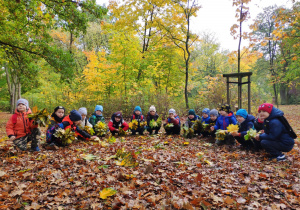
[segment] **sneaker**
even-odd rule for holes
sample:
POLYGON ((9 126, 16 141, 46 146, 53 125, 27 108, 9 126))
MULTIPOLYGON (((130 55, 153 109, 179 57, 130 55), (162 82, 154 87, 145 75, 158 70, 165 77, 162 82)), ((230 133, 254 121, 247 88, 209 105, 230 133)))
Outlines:
POLYGON ((32 148, 32 151, 35 151, 40 152, 40 150, 38 146, 36 148, 32 148))
POLYGON ((277 157, 277 160, 278 162, 286 160, 286 158, 284 154, 280 155, 277 157))

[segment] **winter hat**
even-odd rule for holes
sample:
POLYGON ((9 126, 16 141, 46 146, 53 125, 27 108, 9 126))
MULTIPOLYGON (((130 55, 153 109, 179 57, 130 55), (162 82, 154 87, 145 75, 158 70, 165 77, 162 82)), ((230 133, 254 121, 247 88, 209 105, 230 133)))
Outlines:
POLYGON ((263 111, 268 112, 270 114, 273 108, 273 104, 267 103, 263 103, 263 104, 259 106, 258 111, 258 112, 263 111))
POLYGON ((239 109, 236 113, 236 115, 238 115, 244 118, 245 119, 246 119, 248 114, 246 110, 244 109, 239 109))
POLYGON ((231 111, 231 108, 229 104, 223 104, 220 109, 220 111, 224 111, 228 113, 231 111))
POLYGON ((103 112, 103 106, 99 105, 96 105, 95 110, 96 111, 94 112, 99 111, 103 112))
POLYGON ((209 114, 210 110, 208 108, 204 108, 202 111, 202 113, 209 114))
POLYGON ((62 106, 57 106, 54 110, 54 111, 51 116, 51 117, 55 117, 56 116, 55 112, 59 109, 63 109, 65 113, 65 108, 62 106))
POLYGON ((122 118, 122 113, 119 111, 114 114, 116 118, 117 117, 122 118))
POLYGON ((76 110, 72 110, 70 113, 69 117, 72 122, 73 120, 73 122, 81 120, 81 114, 76 110))
POLYGON ((133 112, 138 111, 142 112, 142 110, 140 106, 136 106, 134 110, 135 111, 133 112))
POLYGON ((156 112, 156 109, 154 105, 151 105, 149 109, 149 112, 152 111, 156 112))
POLYGON ((29 110, 29 104, 27 100, 22 98, 18 100, 17 101, 16 105, 18 106, 20 103, 25 105, 27 110, 28 108, 29 110))
POLYGON ((173 113, 175 116, 176 113, 175 108, 174 110, 173 108, 169 110, 169 114, 173 113))
POLYGON ((194 115, 195 117, 196 114, 194 109, 190 109, 188 113, 190 115, 194 115))
POLYGON ((218 117, 219 114, 217 110, 216 109, 212 109, 209 113, 209 115, 213 115, 217 117, 218 117))
POLYGON ((82 107, 78 109, 78 112, 82 115, 87 115, 87 109, 84 107, 82 107))

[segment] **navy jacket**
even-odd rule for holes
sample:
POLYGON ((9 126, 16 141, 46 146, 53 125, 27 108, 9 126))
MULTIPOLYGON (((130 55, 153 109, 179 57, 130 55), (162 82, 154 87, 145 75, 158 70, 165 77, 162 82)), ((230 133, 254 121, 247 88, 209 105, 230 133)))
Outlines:
POLYGON ((239 127, 239 131, 237 132, 241 133, 241 137, 244 137, 247 133, 247 131, 254 128, 254 123, 255 117, 251 115, 248 114, 245 120, 245 121, 242 122, 239 127))
POLYGON ((206 118, 205 119, 202 115, 202 119, 201 122, 203 123, 204 121, 205 124, 209 124, 210 116, 209 116, 206 118))
POLYGON ((223 130, 227 130, 227 126, 228 128, 229 124, 233 124, 236 125, 237 123, 236 118, 233 112, 231 111, 228 116, 225 117, 221 115, 217 118, 216 125, 214 126, 215 130, 221 129, 223 130))
POLYGON ((294 145, 294 139, 291 137, 290 136, 287 130, 283 124, 282 124, 278 118, 279 117, 284 115, 284 113, 280 110, 274 107, 273 107, 269 117, 264 120, 264 133, 259 135, 260 140, 264 140, 275 141, 281 142, 286 145, 294 145))
POLYGON ((156 111, 155 115, 151 115, 149 111, 146 118, 147 118, 147 125, 150 126, 150 122, 153 118, 155 122, 156 121, 158 121, 156 120, 160 117, 159 116, 156 111))

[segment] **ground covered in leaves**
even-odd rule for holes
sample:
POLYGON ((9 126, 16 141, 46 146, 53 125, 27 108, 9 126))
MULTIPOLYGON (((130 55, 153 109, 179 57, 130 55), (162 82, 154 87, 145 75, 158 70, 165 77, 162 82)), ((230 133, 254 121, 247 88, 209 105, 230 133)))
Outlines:
MULTIPOLYGON (((300 145, 298 139, 293 150, 287 154, 288 160, 284 162, 269 162, 264 152, 252 154, 245 151, 241 151, 236 147, 217 147, 208 139, 195 138, 188 140, 178 136, 166 136, 161 134, 156 136, 128 136, 109 141, 103 137, 101 145, 97 142, 78 142, 68 147, 57 150, 47 150, 43 148, 41 152, 29 152, 17 153, 13 150, 12 143, 8 141, 0 141, 0 209, 69 209, 73 208, 88 209, 215 209, 225 208, 300 209, 300 195, 300 145)), ((299 106, 282 106, 295 131, 299 134, 299 106), (292 114, 284 109, 293 110, 292 114)), ((0 113, 0 140, 5 136, 5 124, 10 115, 6 113, 0 113)))

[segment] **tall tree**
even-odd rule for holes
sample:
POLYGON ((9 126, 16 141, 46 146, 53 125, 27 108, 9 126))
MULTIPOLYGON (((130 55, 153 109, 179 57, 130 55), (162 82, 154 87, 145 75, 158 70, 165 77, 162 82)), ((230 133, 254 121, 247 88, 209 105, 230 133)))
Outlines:
POLYGON ((185 104, 187 109, 189 108, 188 93, 189 71, 190 60, 191 54, 191 49, 195 43, 198 39, 198 35, 191 33, 191 21, 192 17, 197 17, 197 11, 202 7, 198 5, 198 0, 191 0, 193 1, 187 0, 183 1, 177 0, 172 0, 173 4, 169 14, 173 18, 170 20, 178 20, 172 22, 164 21, 159 23, 165 31, 169 39, 179 48, 183 51, 183 56, 185 64, 185 104))

